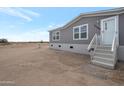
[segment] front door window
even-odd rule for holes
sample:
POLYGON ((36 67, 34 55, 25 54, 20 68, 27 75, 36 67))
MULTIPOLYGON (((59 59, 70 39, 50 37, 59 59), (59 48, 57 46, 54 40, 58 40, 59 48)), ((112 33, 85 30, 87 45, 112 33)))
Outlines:
POLYGON ((104 25, 105 26, 105 30, 107 30, 107 22, 105 22, 104 25))

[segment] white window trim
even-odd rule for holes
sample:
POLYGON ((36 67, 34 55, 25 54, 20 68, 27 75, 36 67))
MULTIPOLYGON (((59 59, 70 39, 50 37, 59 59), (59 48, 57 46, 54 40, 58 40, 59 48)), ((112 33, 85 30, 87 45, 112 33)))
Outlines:
MULTIPOLYGON (((52 34, 52 41, 57 41, 61 40, 60 39, 60 31, 54 31, 52 34), (53 33, 56 33, 59 32, 59 39, 56 39, 54 40, 53 37, 54 36, 53 33)), ((55 35, 55 37, 56 37, 56 36, 55 35)))
POLYGON ((88 36, 89 33, 88 32, 89 31, 88 28, 89 28, 88 25, 89 24, 84 24, 82 25, 73 27, 73 40, 88 40, 89 37, 88 36), (80 35, 81 31, 81 27, 83 26, 87 26, 87 31, 86 30, 87 36, 87 38, 81 38, 81 33, 80 35), (74 38, 74 30, 75 28, 79 28, 79 38, 77 39, 74 38))
MULTIPOLYGON (((74 30, 75 28, 79 28, 79 33, 80 33, 80 26, 77 26, 73 27, 73 40, 79 40, 79 39, 75 39, 74 36, 75 35, 74 30)), ((79 34, 79 38, 80 38, 80 34, 79 34)))

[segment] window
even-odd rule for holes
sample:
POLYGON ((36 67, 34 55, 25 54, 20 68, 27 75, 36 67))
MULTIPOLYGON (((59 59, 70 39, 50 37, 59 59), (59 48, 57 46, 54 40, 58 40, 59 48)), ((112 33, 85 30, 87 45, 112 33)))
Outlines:
POLYGON ((75 39, 79 39, 79 27, 75 27, 77 28, 74 28, 74 37, 75 39))
POLYGON ((88 39, 88 24, 83 24, 85 25, 78 26, 73 28, 73 39, 76 40, 84 40, 88 39))
POLYGON ((59 40, 59 32, 56 32, 56 39, 59 40))
POLYGON ((52 37, 54 41, 60 40, 60 32, 58 30, 57 32, 53 32, 52 37))
POLYGON ((81 26, 81 31, 80 34, 81 32, 81 37, 79 38, 87 38, 87 26, 85 25, 83 26, 81 26))
POLYGON ((107 30, 107 22, 105 22, 105 30, 107 30))

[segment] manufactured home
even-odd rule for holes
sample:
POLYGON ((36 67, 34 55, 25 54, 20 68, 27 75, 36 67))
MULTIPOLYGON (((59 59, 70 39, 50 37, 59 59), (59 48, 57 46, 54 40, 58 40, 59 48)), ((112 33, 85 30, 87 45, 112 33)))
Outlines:
POLYGON ((113 69, 114 69, 118 60, 123 61, 124 59, 124 8, 114 8, 116 9, 104 10, 95 12, 87 13, 83 13, 78 16, 62 27, 57 28, 49 31, 50 40, 49 47, 55 49, 73 52, 83 54, 87 54, 91 56, 91 63, 108 68, 113 69))

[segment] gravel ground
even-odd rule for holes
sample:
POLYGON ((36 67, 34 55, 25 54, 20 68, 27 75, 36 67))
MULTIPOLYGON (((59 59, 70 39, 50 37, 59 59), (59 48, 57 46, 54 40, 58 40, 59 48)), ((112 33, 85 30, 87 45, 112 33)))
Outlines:
POLYGON ((100 67, 90 64, 90 57, 86 55, 84 55, 73 53, 68 52, 49 49, 48 44, 41 44, 41 47, 39 47, 39 44, 35 43, 16 43, 14 44, 7 45, 3 46, 4 45, 0 46, 0 85, 27 85, 39 85, 43 86, 50 85, 48 86, 55 85, 65 85, 63 86, 70 85, 77 85, 81 86, 90 85, 124 85, 124 62, 119 62, 117 65, 116 70, 111 70, 100 67))

